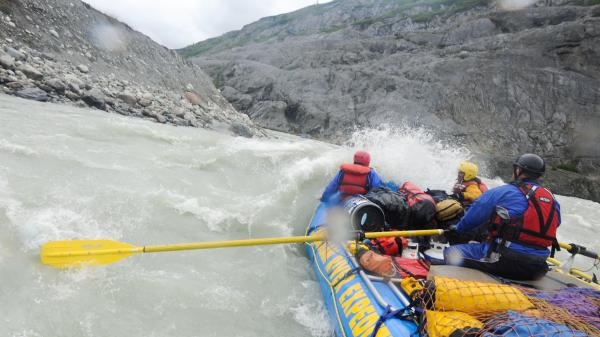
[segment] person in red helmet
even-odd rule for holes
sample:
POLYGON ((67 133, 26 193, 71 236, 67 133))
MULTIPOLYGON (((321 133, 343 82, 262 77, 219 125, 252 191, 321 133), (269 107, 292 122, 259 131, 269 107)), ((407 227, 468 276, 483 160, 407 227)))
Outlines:
POLYGON ((368 193, 371 189, 383 186, 383 182, 373 168, 369 167, 370 163, 370 154, 365 151, 357 151, 354 155, 354 159, 353 164, 345 164, 341 165, 340 170, 334 179, 328 185, 322 195, 321 201, 326 202, 335 194, 339 191, 341 195, 342 199, 352 195, 368 193))

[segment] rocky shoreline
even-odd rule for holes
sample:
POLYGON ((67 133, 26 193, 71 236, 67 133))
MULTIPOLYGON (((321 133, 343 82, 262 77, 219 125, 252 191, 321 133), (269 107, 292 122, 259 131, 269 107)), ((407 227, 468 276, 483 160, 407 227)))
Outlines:
POLYGON ((91 107, 128 116, 150 119, 157 122, 182 126, 209 128, 248 137, 265 134, 246 115, 239 113, 224 99, 198 67, 184 60, 174 52, 163 47, 123 24, 95 10, 82 2, 52 1, 45 3, 24 0, 12 2, 7 14, 0 12, 0 92, 42 102, 64 103, 91 107), (71 20, 71 24, 56 24, 60 21, 71 20))

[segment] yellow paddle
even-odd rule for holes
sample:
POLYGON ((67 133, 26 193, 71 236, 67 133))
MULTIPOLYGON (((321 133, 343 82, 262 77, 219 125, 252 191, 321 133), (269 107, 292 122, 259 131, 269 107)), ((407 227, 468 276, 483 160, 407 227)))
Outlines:
POLYGON ((560 242, 559 241, 559 246, 564 249, 573 254, 579 254, 593 259, 597 259, 600 260, 600 254, 589 250, 586 247, 573 244, 568 244, 560 242))
MULTIPOLYGON (((322 234, 316 234, 311 236, 281 237, 223 241, 189 243, 151 246, 136 246, 126 243, 109 240, 76 240, 52 241, 42 245, 40 257, 42 263, 58 268, 78 267, 84 265, 104 265, 114 263, 131 255, 140 253, 161 252, 202 249, 264 245, 314 242, 327 240, 326 236, 322 234)), ((376 238, 404 236, 404 237, 441 235, 444 231, 440 229, 427 230, 397 231, 365 233, 365 238, 372 239, 376 238)))

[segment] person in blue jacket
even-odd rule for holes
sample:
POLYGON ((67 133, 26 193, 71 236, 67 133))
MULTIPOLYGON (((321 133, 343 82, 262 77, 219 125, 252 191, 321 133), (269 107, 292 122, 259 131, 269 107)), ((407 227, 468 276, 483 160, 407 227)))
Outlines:
POLYGON ((352 195, 368 193, 372 189, 384 186, 384 184, 379 176, 374 169, 369 167, 370 163, 370 154, 365 151, 357 151, 354 155, 354 164, 342 164, 338 173, 328 185, 325 189, 321 197, 321 201, 326 202, 339 191, 341 194, 342 199, 352 195))
POLYGON ((513 182, 489 190, 481 195, 457 224, 455 230, 459 233, 467 233, 485 225, 490 225, 490 236, 487 242, 454 245, 445 249, 444 258, 447 264, 459 265, 480 270, 497 276, 519 280, 531 280, 540 278, 549 270, 546 260, 550 253, 549 248, 557 246, 556 231, 561 221, 559 204, 550 191, 540 186, 538 180, 545 172, 545 164, 542 158, 534 154, 523 154, 513 165, 513 182))

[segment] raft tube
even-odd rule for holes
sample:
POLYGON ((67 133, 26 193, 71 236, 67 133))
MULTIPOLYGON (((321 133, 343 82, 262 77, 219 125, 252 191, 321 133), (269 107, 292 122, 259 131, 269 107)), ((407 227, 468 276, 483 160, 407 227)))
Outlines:
MULTIPOLYGON (((382 337, 386 336, 407 337, 416 335, 417 325, 411 317, 400 317, 411 312, 407 307, 410 299, 397 287, 393 287, 388 280, 372 278, 361 272, 351 254, 344 247, 342 243, 329 242, 321 242, 307 243, 307 250, 317 277, 332 324, 338 337, 364 337, 375 336, 382 337), (393 310, 398 311, 396 315, 385 315, 393 310)), ((325 217, 328 206, 322 202, 317 208, 309 226, 307 230, 307 235, 313 235, 322 230, 325 223, 325 217)))

